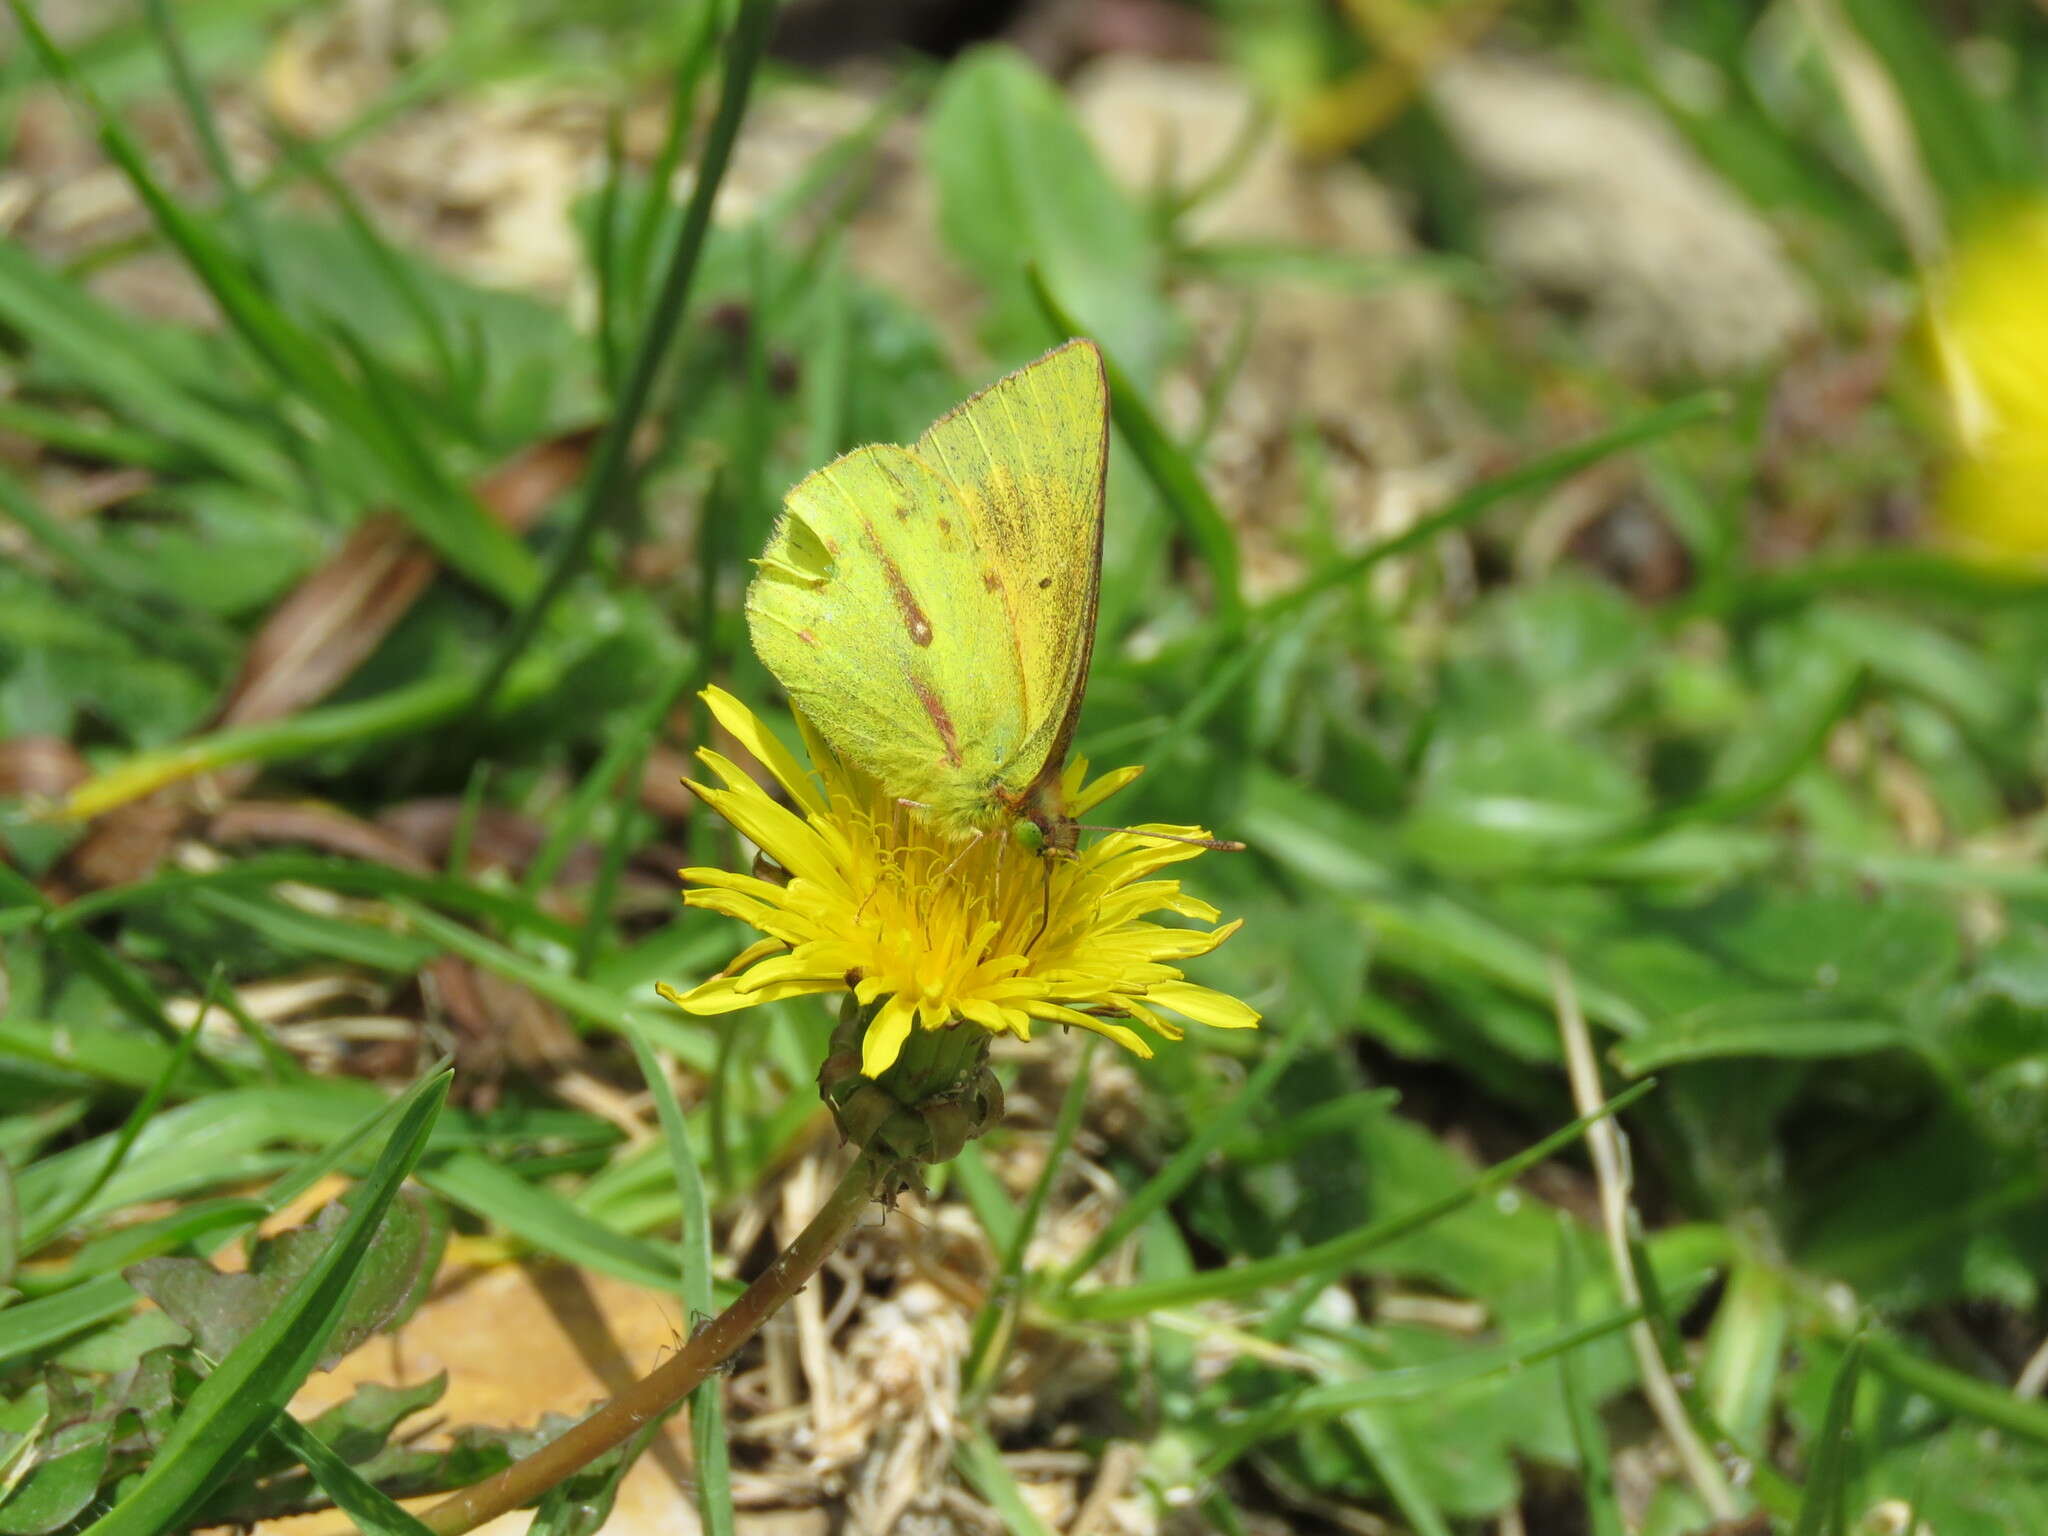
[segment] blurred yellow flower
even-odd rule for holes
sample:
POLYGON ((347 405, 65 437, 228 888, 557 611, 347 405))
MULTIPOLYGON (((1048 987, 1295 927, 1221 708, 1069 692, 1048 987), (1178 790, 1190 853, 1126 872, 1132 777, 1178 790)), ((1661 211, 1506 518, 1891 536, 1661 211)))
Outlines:
POLYGON ((1940 498, 1945 530, 1966 549, 1992 558, 2029 559, 2048 556, 2048 204, 2034 204, 2009 213, 1966 242, 1930 283, 1930 322, 1954 417, 1960 451, 1940 498))
MULTIPOLYGON (((1205 838, 1200 827, 1149 826, 1108 833, 1070 857, 1046 857, 1000 835, 951 841, 833 754, 805 727, 813 777, 737 699, 715 687, 704 694, 718 720, 784 788, 794 805, 783 807, 731 760, 704 748, 697 755, 723 787, 690 784, 695 793, 787 873, 787 883, 710 868, 685 869, 686 904, 734 916, 767 936, 688 994, 663 987, 663 995, 692 1013, 715 1015, 795 996, 852 991, 863 1008, 878 1004, 862 1043, 862 1071, 876 1078, 895 1061, 913 1025, 932 1031, 963 1022, 1028 1039, 1034 1021, 1086 1027, 1148 1057, 1152 1047, 1125 1019, 1167 1040, 1183 1037, 1172 1015, 1220 1028, 1254 1027, 1260 1014, 1236 998, 1187 981, 1176 963, 1216 949, 1240 924, 1216 926, 1220 913, 1153 873, 1206 851, 1199 845, 1146 838, 1144 832, 1205 838), (1211 927, 1170 927, 1145 919, 1162 910, 1211 927)), ((1068 764, 1064 787, 1070 813, 1079 816, 1131 782, 1140 770, 1126 768, 1085 783, 1085 763, 1068 764)))

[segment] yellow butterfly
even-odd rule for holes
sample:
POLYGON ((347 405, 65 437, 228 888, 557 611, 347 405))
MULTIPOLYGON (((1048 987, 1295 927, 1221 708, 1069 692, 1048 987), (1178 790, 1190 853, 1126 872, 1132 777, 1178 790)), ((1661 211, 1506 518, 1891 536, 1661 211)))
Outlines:
POLYGON ((1080 708, 1092 651, 1100 582, 1109 403, 1101 356, 1092 341, 1073 340, 997 382, 938 420, 912 446, 874 445, 854 450, 805 478, 789 492, 746 598, 751 638, 759 656, 832 749, 949 833, 965 837, 1004 827, 1031 848, 1072 849, 1077 831, 1060 798, 1060 779, 1080 708))

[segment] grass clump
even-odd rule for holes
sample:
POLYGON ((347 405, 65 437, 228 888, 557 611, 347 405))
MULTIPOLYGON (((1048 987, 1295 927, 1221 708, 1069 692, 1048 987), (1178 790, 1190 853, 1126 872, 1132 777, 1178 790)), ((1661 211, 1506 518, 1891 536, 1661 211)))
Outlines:
MULTIPOLYGON (((1009 1114, 835 1262, 790 1324, 693 1389, 691 1496, 714 1531, 776 1476, 873 1519, 977 1505, 1008 1530, 1153 1528, 1185 1509, 1219 1530, 1999 1532, 2044 1528, 2042 1079, 2048 884, 2038 867, 2048 623, 2021 397, 1994 324, 1943 322, 1944 274, 1976 272, 2039 195, 2045 33, 2015 11, 1874 0, 1746 18, 1454 7, 1406 32, 1371 7, 1193 7, 1248 125, 1209 165, 1125 175, 1090 75, 1059 81, 1002 45, 896 63, 887 91, 829 93, 799 65, 798 17, 749 0, 651 24, 453 3, 325 126, 261 121, 251 61, 303 59, 325 12, 275 31, 266 6, 116 9, 84 35, 20 2, 0 99, 25 204, 0 262, 0 1532, 173 1530, 335 1504, 362 1530, 418 1531, 417 1498, 476 1485, 563 1433, 566 1417, 413 1436, 444 1384, 392 1379, 314 1415, 290 1405, 321 1361, 416 1317, 436 1272, 546 1259, 664 1298, 684 1336, 732 1302, 842 1167, 815 1080, 834 1021, 804 999, 725 1021, 668 1007, 744 947, 735 922, 678 908, 674 868, 749 869, 753 852, 676 788, 718 685, 778 732, 789 715, 743 639, 742 591, 784 486, 857 443, 908 440, 972 386, 1078 332, 1110 357, 1114 427, 1101 627, 1077 751, 1150 770, 1126 795, 1129 821, 1203 822, 1252 852, 1203 862, 1204 892, 1245 924, 1201 975, 1267 1021, 1131 1067, 1052 1038, 991 1057, 1009 1114), (1719 374, 1611 348, 1597 293, 1516 263, 1514 189, 1459 111, 1455 69, 1532 58, 1645 128, 1765 241, 1806 329, 1719 374), (481 122, 488 80, 582 104, 573 266, 528 292, 482 284, 475 249, 387 194, 410 131, 481 122), (1225 218, 1243 186, 1390 187, 1412 233, 1384 252, 1225 218), (930 1400, 860 1397, 870 1421, 820 1452, 762 1407, 769 1381, 851 1396, 913 1305, 930 1400), (1370 347, 1420 313, 1433 337, 1337 409, 1280 363, 1370 347), (52 143, 133 200, 112 222, 65 223, 52 143), (2005 538, 1948 544, 1942 486, 1994 491, 2005 538), (1341 157, 1303 170, 1284 133, 1341 157)), ((536 1529, 595 1529, 645 1437, 548 1493, 536 1529)))

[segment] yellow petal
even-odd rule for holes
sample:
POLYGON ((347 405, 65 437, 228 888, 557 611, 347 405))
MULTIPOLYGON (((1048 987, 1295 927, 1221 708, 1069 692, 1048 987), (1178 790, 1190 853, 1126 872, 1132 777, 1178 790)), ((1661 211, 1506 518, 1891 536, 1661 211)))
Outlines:
POLYGON ((1130 1015, 1167 1041, 1178 1042, 1185 1039, 1187 1033, 1180 1025, 1132 998, 1123 996, 1118 1002, 1130 1015))
POLYGON ((1154 931, 1148 936, 1147 953, 1155 960, 1192 958, 1210 953, 1238 931, 1242 923, 1242 918, 1210 930, 1156 928, 1148 924, 1154 931))
POLYGON ((810 776, 796 759, 741 701, 721 688, 714 686, 705 689, 702 695, 718 722, 811 814, 823 814, 827 807, 810 776))
POLYGON ((1041 1001, 1028 1004, 1026 1010, 1032 1017, 1086 1029, 1109 1038, 1142 1058, 1150 1059, 1155 1054, 1149 1043, 1131 1029, 1055 1003, 1041 1001))
MULTIPOLYGON (((1120 792, 1143 774, 1144 765, 1131 765, 1105 773, 1087 784, 1069 797, 1068 814, 1077 819, 1120 792)), ((1086 760, 1080 760, 1076 765, 1085 777, 1086 760)))
POLYGON ((1249 1028, 1258 1026, 1262 1015, 1243 1002, 1213 989, 1182 981, 1156 983, 1147 988, 1145 998, 1147 1002, 1168 1008, 1196 1022, 1219 1028, 1249 1028))
POLYGON ((722 763, 744 782, 729 790, 693 786, 702 801, 796 877, 829 880, 835 871, 822 842, 800 817, 777 803, 734 766, 705 749, 699 756, 716 768, 722 763))
POLYGON ((683 995, 664 985, 658 989, 663 997, 686 1011, 700 1015, 723 1014, 790 998, 840 990, 843 983, 836 978, 829 981, 807 981, 795 980, 751 991, 739 990, 733 978, 713 977, 683 995))
POLYGON ((804 923, 789 916, 786 909, 760 902, 728 891, 710 890, 691 890, 684 895, 685 905, 694 909, 710 911, 734 918, 762 932, 793 943, 801 942, 809 936, 804 923))
POLYGON ((761 940, 743 950, 716 974, 721 977, 733 977, 746 970, 760 960, 780 952, 789 946, 782 939, 771 937, 761 940))
POLYGON ((1005 1008, 996 1002, 983 997, 970 997, 959 1000, 959 1011, 962 1017, 994 1033, 1013 1033, 1028 1039, 1028 1019, 1018 1010, 1005 1008))
POLYGON ((744 974, 733 978, 736 989, 752 994, 766 988, 800 980, 816 982, 829 987, 844 986, 844 972, 820 967, 815 946, 806 945, 788 954, 762 960, 744 974))
POLYGON ((869 1025, 863 1040, 863 1073, 872 1080, 880 1077, 896 1060, 912 1026, 914 1008, 899 994, 885 1003, 869 1025))

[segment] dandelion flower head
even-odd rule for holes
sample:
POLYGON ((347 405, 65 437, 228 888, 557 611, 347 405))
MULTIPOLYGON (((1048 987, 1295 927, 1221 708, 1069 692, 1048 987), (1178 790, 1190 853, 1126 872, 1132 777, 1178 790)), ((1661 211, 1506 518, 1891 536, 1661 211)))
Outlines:
MULTIPOLYGON (((852 991, 861 1007, 874 1009, 862 1045, 862 1072, 876 1078, 896 1060, 913 1027, 934 1030, 965 1023, 1028 1040, 1035 1022, 1068 1024, 1100 1033, 1144 1057, 1153 1054, 1145 1034, 1177 1041, 1184 1020, 1219 1028, 1254 1027, 1260 1015, 1242 1001, 1185 979, 1179 963, 1215 950, 1238 926, 1158 873, 1205 852, 1201 845, 1139 835, 1208 836, 1198 827, 1151 825, 1108 833, 1067 858, 1036 854, 1006 835, 950 838, 832 753, 799 719, 815 771, 806 769, 735 697, 713 687, 704 694, 718 720, 773 777, 792 801, 781 805, 735 762, 707 748, 697 754, 718 785, 690 784, 697 795, 788 874, 785 881, 709 868, 684 869, 686 904, 735 917, 765 935, 718 974, 687 993, 663 992, 693 1014, 719 1014, 797 996, 852 991), (1160 913, 1204 926, 1170 926, 1150 919, 1160 913)), ((1085 762, 1075 761, 1063 783, 1070 814, 1082 815, 1136 778, 1138 769, 1122 769, 1086 782, 1085 762)))
POLYGON ((1976 231, 1932 282, 1930 326, 1952 405, 1960 451, 1941 498, 1941 514, 1948 533, 1965 547, 1990 558, 2036 561, 2048 556, 2048 202, 2035 202, 2008 211, 1976 231))

